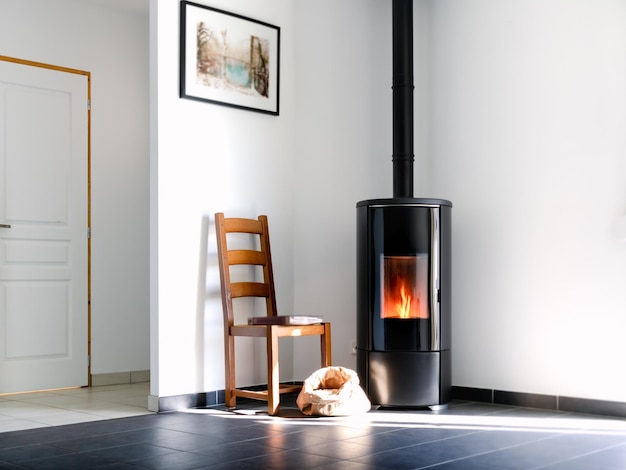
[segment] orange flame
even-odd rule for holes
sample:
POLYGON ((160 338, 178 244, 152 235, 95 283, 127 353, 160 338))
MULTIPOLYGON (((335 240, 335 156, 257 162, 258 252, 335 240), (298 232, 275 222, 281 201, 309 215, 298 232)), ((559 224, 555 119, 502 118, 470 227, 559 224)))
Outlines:
POLYGON ((405 286, 403 282, 400 289, 400 300, 396 306, 396 310, 399 318, 410 318, 411 314, 411 296, 406 294, 405 290, 405 286))

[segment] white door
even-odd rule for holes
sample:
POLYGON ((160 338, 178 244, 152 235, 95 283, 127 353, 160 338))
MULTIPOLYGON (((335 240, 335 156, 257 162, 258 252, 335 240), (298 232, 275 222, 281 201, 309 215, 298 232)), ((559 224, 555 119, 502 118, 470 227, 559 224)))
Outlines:
POLYGON ((88 74, 0 60, 0 393, 4 393, 88 385, 88 74))

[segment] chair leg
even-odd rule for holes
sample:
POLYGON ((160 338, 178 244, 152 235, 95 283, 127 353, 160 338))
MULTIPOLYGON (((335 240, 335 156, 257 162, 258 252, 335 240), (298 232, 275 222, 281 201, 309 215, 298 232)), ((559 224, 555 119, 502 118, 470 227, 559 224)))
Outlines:
POLYGON ((268 385, 268 415, 278 415, 280 402, 279 377, 279 355, 277 329, 270 326, 267 329, 267 351, 268 385))
POLYGON ((328 367, 332 365, 331 334, 331 323, 324 323, 324 333, 320 335, 321 351, 321 361, 322 367, 328 367))
POLYGON ((225 338, 225 406, 228 408, 236 408, 236 396, 232 393, 236 386, 235 383, 235 360, 234 337, 229 335, 225 338))

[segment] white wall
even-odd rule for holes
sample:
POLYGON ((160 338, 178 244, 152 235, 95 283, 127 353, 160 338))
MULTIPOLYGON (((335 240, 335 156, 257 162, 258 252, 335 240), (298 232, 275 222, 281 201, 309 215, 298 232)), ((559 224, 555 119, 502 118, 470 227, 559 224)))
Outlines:
MULTIPOLYGON (((212 0, 211 6, 281 26, 280 115, 275 116, 178 98, 179 0, 151 1, 151 31, 154 50, 153 80, 159 75, 152 99, 152 147, 151 270, 152 295, 151 316, 152 378, 151 395, 159 397, 224 389, 222 314, 214 232, 214 213, 220 210, 231 216, 255 216, 264 212, 269 218, 279 311, 288 311, 293 309, 293 195, 295 190, 293 160, 294 138, 293 1, 212 0)), ((239 353, 238 385, 260 384, 265 381, 264 343, 241 340, 239 353)), ((287 342, 281 346, 281 377, 288 379, 293 373, 291 344, 287 342)))
POLYGON ((432 54, 428 66, 432 74, 432 185, 453 201, 453 383, 457 385, 623 401, 626 396, 626 380, 621 363, 626 354, 623 334, 626 328, 626 245, 615 242, 610 228, 626 208, 626 4, 618 0, 571 1, 567 0, 439 0, 431 2, 432 54))
POLYGON ((61 0, 53 2, 46 0, 0 0, 0 54, 72 68, 91 72, 92 108, 92 167, 91 171, 92 247, 92 374, 149 369, 148 232, 148 15, 137 15, 84 1, 61 0))

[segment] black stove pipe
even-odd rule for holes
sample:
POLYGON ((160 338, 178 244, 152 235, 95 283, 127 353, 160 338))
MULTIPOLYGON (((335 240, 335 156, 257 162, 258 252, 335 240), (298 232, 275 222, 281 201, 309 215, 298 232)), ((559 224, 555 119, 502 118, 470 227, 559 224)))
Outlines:
POLYGON ((414 104, 413 49, 413 0, 392 0, 393 76, 392 86, 393 100, 393 198, 412 198, 414 185, 413 167, 414 161, 414 104))

